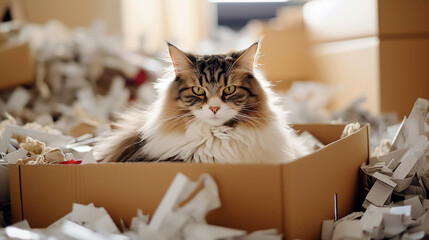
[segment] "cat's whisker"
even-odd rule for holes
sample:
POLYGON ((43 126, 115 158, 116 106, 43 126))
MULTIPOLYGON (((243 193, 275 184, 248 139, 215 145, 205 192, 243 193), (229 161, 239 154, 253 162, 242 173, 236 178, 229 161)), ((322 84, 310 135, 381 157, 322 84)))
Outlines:
POLYGON ((247 121, 254 122, 258 122, 256 121, 260 119, 257 119, 257 118, 244 115, 236 115, 235 118, 241 121, 245 120, 247 121))
POLYGON ((173 123, 183 120, 187 118, 193 117, 191 116, 183 116, 181 117, 173 117, 160 120, 161 123, 167 123, 165 122, 173 123))
POLYGON ((250 103, 244 104, 246 105, 242 108, 251 108, 256 106, 261 103, 259 102, 261 101, 258 101, 254 103, 250 103))
POLYGON ((236 114, 239 116, 251 119, 261 119, 265 120, 270 119, 272 118, 260 117, 254 116, 242 114, 238 113, 240 114, 236 114))
POLYGON ((260 111, 249 109, 243 108, 243 110, 242 108, 240 112, 246 111, 247 112, 255 112, 259 113, 260 111))
POLYGON ((165 110, 178 112, 182 111, 186 111, 189 112, 190 110, 186 108, 164 108, 165 110))
POLYGON ((173 122, 181 120, 185 118, 192 117, 194 117, 193 114, 184 114, 182 115, 175 116, 169 117, 164 117, 161 119, 159 120, 162 122, 173 122))
MULTIPOLYGON (((251 121, 246 121, 245 124, 247 124, 253 127, 256 127, 257 122, 253 121, 255 120, 249 120, 251 121)), ((243 123, 243 120, 245 119, 239 118, 234 117, 233 120, 235 120, 239 122, 243 123)))

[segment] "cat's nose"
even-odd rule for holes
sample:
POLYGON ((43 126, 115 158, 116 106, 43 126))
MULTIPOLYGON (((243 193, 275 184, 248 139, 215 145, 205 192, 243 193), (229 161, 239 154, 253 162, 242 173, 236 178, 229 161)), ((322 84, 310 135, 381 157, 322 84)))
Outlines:
POLYGON ((215 114, 216 114, 216 112, 221 108, 219 107, 209 107, 210 110, 215 114))

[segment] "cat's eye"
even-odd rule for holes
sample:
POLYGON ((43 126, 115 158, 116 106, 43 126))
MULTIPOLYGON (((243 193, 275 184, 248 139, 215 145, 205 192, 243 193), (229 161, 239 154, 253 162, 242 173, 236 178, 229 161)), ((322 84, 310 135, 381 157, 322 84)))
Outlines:
POLYGON ((223 92, 226 96, 227 95, 233 94, 236 90, 236 87, 232 85, 227 87, 223 90, 223 92))
POLYGON ((192 88, 192 92, 196 95, 200 96, 205 94, 205 90, 204 89, 200 87, 195 86, 193 87, 192 88))

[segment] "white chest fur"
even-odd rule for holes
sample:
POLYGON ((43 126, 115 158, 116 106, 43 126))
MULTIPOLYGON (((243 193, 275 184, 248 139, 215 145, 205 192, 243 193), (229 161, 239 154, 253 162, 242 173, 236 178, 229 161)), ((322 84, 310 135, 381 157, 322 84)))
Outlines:
POLYGON ((186 162, 217 163, 271 163, 286 162, 296 157, 296 154, 289 150, 293 147, 288 146, 288 132, 285 128, 283 132, 280 127, 274 124, 270 124, 262 129, 234 128, 223 126, 213 126, 198 120, 190 123, 185 133, 176 133, 165 135, 160 134, 157 130, 157 126, 153 126, 151 133, 158 133, 158 134, 149 134, 145 136, 146 144, 142 151, 150 157, 160 159, 167 159, 171 157, 185 160, 186 162))

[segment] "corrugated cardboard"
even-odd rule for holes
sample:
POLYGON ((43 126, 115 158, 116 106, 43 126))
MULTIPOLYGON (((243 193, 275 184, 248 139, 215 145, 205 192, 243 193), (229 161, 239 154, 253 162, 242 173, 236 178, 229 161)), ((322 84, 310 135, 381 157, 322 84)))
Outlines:
POLYGON ((122 217, 128 225, 139 207, 144 213, 153 214, 163 195, 176 174, 180 171, 195 181, 201 173, 210 173, 218 184, 222 206, 208 215, 207 219, 209 223, 252 231, 258 229, 275 228, 284 233, 286 239, 317 239, 320 235, 322 219, 332 219, 334 215, 333 200, 334 192, 339 194, 339 214, 343 216, 353 211, 357 198, 358 175, 360 165, 367 160, 369 155, 368 140, 368 126, 365 126, 356 133, 343 139, 339 139, 345 125, 298 125, 296 129, 300 130, 307 129, 328 146, 308 156, 287 164, 195 164, 173 163, 122 163, 75 165, 10 165, 10 179, 13 222, 26 218, 32 227, 45 227, 70 211, 74 202, 86 204, 93 202, 97 206, 104 206, 117 224, 122 217))
POLYGON ((418 97, 429 98, 429 83, 428 79, 429 73, 429 38, 396 38, 380 40, 376 37, 365 38, 327 43, 315 44, 313 50, 315 66, 314 71, 314 79, 323 82, 338 84, 342 87, 342 91, 334 100, 332 105, 333 109, 340 109, 349 104, 359 96, 366 95, 367 99, 363 107, 374 113, 385 112, 396 112, 399 118, 406 116, 418 97))
POLYGON ((406 1, 398 0, 316 0, 306 4, 304 8, 304 18, 310 39, 315 42, 322 42, 344 40, 373 36, 390 37, 394 37, 402 35, 420 35, 429 33, 429 21, 427 21, 427 14, 429 10, 429 1, 423 0, 410 0, 406 1))
POLYGON ((4 45, 0 46, 0 89, 4 89, 13 87, 18 86, 24 84, 31 84, 34 80, 34 62, 31 52, 31 50, 28 44, 19 44, 15 45, 4 45))

